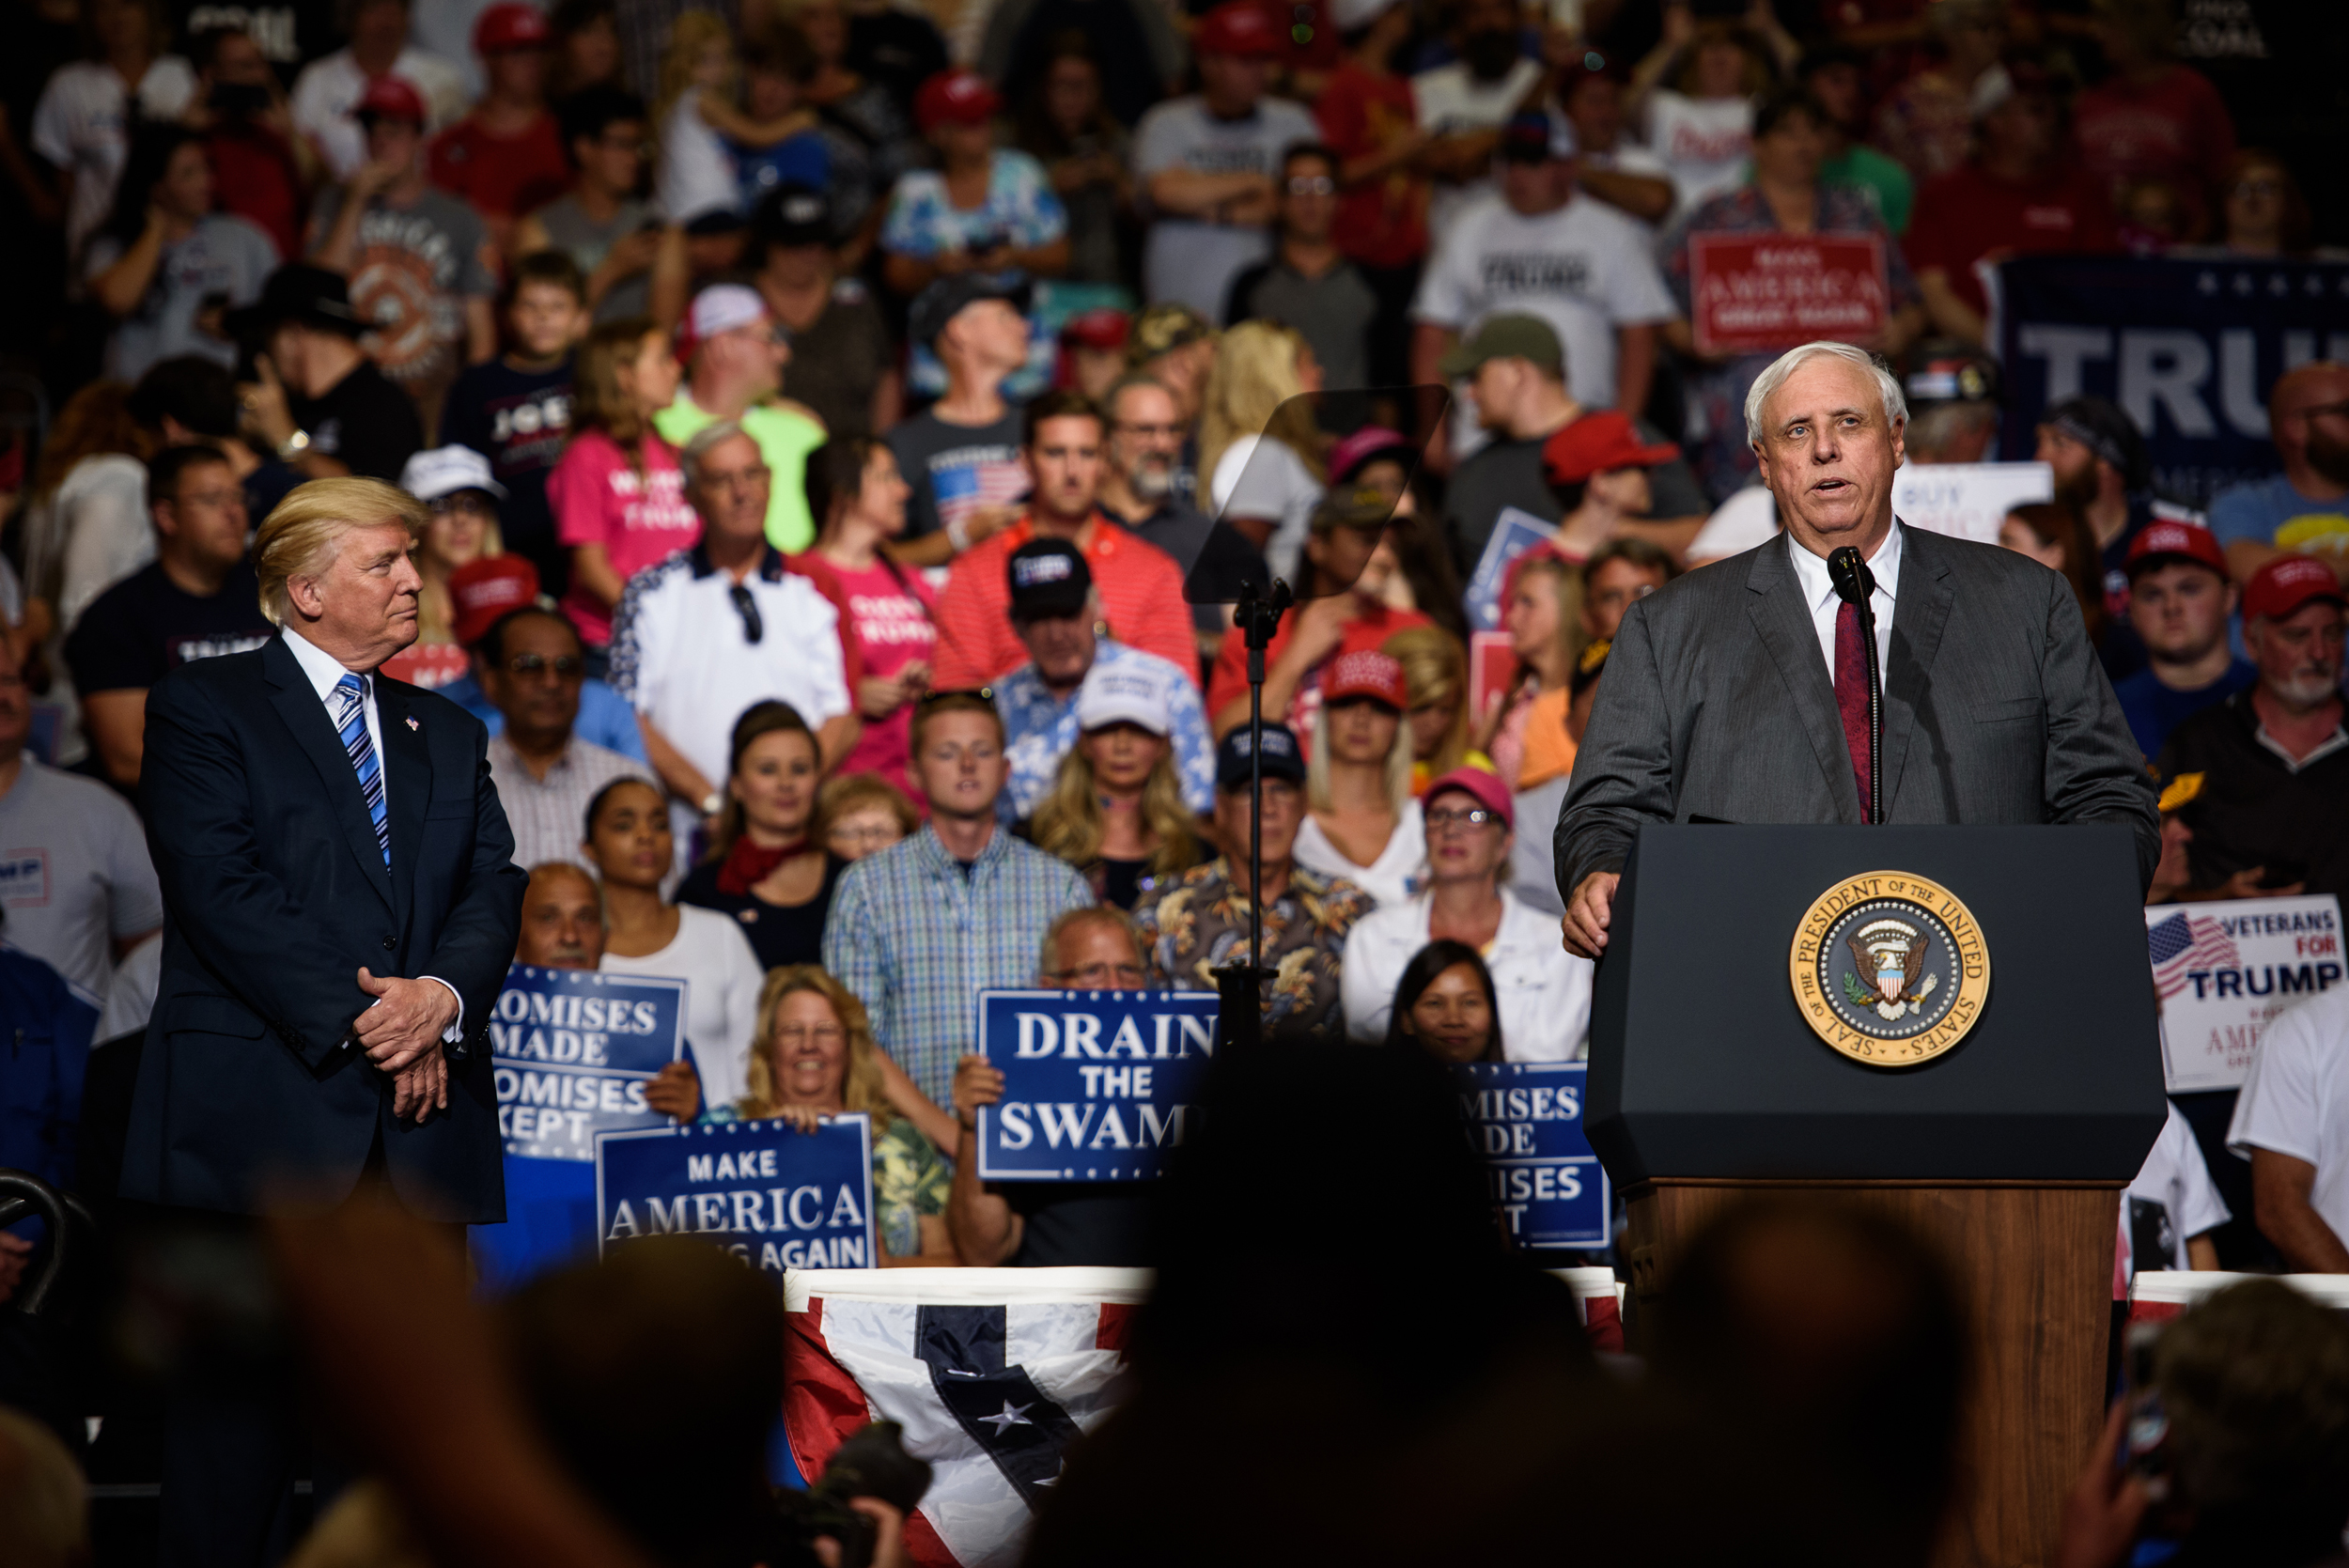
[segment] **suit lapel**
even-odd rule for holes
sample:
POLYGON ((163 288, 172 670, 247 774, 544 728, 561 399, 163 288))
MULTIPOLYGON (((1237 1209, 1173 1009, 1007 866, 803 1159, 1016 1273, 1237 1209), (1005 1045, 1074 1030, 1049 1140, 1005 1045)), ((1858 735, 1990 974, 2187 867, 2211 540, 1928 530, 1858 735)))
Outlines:
POLYGON ((326 707, 281 636, 264 646, 262 665, 274 707, 301 750, 318 772, 351 851, 388 907, 394 903, 391 882, 356 776, 326 707))
POLYGON ((1795 546, 1784 536, 1758 551, 1750 572, 1748 608, 1758 637, 1777 665, 1822 768, 1840 820, 1854 825, 1861 820, 1857 784, 1830 678, 1819 650, 1815 628, 1786 551, 1795 546))
POLYGON ((428 743, 409 706, 412 690, 403 683, 377 676, 376 689, 383 742, 396 912, 405 923, 412 895, 415 860, 423 836, 423 824, 431 791, 432 774, 428 743))
POLYGON ((1884 774, 1883 798, 1888 815, 1892 811, 1907 749, 1914 733, 1917 711, 1928 689, 1931 670, 1954 597, 1949 567, 1935 540, 1921 529, 1905 527, 1903 540, 1905 558, 1884 678, 1885 691, 1881 764, 1884 774))

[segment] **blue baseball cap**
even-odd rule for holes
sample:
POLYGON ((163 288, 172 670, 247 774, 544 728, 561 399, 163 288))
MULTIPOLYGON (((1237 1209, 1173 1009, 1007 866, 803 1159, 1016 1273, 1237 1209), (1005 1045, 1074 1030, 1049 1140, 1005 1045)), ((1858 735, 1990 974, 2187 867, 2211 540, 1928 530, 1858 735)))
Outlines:
MULTIPOLYGON (((1306 776, 1306 765, 1296 734, 1283 723, 1266 723, 1262 731, 1262 771, 1264 778, 1302 782, 1306 776)), ((1251 780, 1252 737, 1250 729, 1244 724, 1226 735, 1218 747, 1217 780, 1219 787, 1225 790, 1247 789, 1251 780)))

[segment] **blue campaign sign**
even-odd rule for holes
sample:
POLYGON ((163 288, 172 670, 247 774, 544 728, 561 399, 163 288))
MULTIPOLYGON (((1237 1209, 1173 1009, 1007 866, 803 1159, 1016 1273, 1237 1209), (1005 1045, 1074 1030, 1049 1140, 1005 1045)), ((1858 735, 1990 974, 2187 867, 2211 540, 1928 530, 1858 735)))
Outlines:
POLYGON ((505 1150, 508 1157, 592 1162, 599 1132, 665 1126, 668 1119, 646 1107, 643 1085, 665 1064, 681 1058, 686 983, 677 980, 516 965, 511 966, 490 1025, 493 1069, 505 1150))
POLYGON ((1502 507, 1467 585, 1462 601, 1470 630, 1496 630, 1501 629, 1502 607, 1499 601, 1510 565, 1523 552, 1556 537, 1557 529, 1517 507, 1502 507))
POLYGON ((1182 1141, 1211 1061, 1219 999, 1213 992, 982 991, 979 1001, 979 1050, 1005 1075, 1003 1099, 978 1112, 979 1174, 988 1181, 1128 1181, 1162 1175, 1169 1149, 1182 1141))
POLYGON ((826 1119, 814 1133, 802 1133, 787 1121, 768 1120, 606 1133, 596 1139, 596 1232, 599 1251, 635 1238, 656 1234, 691 1234, 733 1237, 728 1248, 763 1271, 779 1275, 787 1268, 879 1267, 879 1254, 873 1221, 872 1132, 868 1115, 850 1113, 826 1119))
POLYGON ((2118 403, 2145 435, 2156 486, 2199 504, 2225 485, 2275 472, 2265 398, 2284 369, 2311 359, 2349 357, 2349 264, 2234 256, 2204 259, 2032 256, 2005 261, 1997 268, 1997 349, 2007 380, 2001 453, 2014 459, 2032 451, 2034 423, 2048 404, 2086 393, 2118 403))
POLYGON ((1580 1063, 1469 1063, 1460 1066, 1462 1110, 1471 1125, 1471 1136, 1488 1166, 1492 1199, 1520 1248, 1603 1250, 1610 1242, 1610 1188, 1587 1141, 1582 1117, 1587 1065, 1580 1063))

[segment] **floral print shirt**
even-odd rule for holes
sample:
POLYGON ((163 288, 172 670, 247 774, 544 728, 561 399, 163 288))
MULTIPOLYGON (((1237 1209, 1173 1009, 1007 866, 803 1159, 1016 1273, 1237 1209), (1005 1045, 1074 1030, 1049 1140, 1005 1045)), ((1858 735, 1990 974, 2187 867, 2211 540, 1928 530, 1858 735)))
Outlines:
MULTIPOLYGON (((1266 1031, 1342 1031, 1340 986, 1344 947, 1353 924, 1374 908, 1371 898, 1354 884, 1296 867, 1283 894, 1267 909, 1262 955, 1269 975, 1264 984, 1266 1031)), ((1215 969, 1247 958, 1252 901, 1235 888, 1228 858, 1221 857, 1167 880, 1143 897, 1134 910, 1155 985, 1184 990, 1216 990, 1215 969)))

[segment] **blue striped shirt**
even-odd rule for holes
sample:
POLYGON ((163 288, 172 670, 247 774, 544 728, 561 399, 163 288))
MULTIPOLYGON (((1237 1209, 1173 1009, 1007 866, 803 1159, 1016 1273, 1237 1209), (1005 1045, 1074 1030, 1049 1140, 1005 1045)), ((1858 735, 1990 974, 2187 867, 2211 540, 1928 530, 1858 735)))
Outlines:
POLYGON ((1071 866, 997 829, 968 874, 927 825, 920 832, 848 868, 839 879, 823 936, 823 965, 864 1002, 877 1041, 935 1103, 948 1107, 955 1064, 976 1046, 976 994, 983 989, 1034 986, 1042 940, 1052 921, 1065 911, 1096 902, 1085 881, 1071 866))

